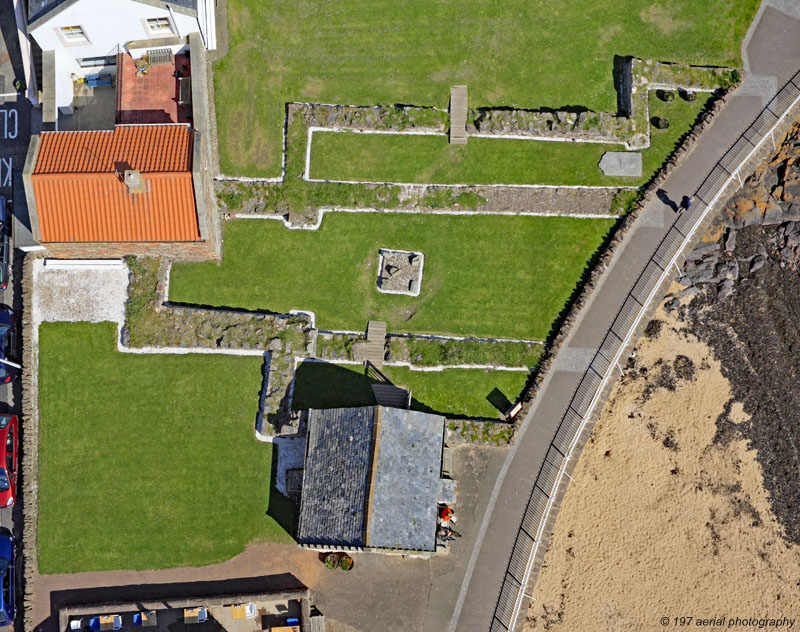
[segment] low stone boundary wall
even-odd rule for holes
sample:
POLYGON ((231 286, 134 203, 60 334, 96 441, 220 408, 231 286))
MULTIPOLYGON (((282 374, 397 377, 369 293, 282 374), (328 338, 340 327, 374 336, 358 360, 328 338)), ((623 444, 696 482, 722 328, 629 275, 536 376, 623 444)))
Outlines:
POLYGON ((23 484, 22 529, 22 554, 24 561, 24 571, 22 584, 24 615, 23 627, 26 632, 34 632, 36 623, 32 618, 35 587, 34 579, 38 573, 38 469, 39 447, 38 372, 38 349, 36 345, 33 318, 33 264, 41 256, 37 253, 29 253, 15 256, 23 256, 19 286, 22 297, 21 331, 22 351, 22 411, 21 418, 23 446, 22 474, 23 484))

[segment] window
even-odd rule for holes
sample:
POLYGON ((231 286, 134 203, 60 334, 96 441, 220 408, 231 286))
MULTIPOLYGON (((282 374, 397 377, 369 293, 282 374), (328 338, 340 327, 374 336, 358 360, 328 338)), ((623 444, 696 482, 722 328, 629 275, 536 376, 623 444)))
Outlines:
POLYGON ((147 26, 152 35, 170 35, 174 34, 174 30, 171 21, 168 17, 160 17, 158 18, 151 18, 146 20, 147 26))
POLYGON ((66 27, 61 27, 60 32, 64 41, 69 44, 82 43, 87 43, 89 40, 81 26, 68 26, 66 27))
POLYGON ((84 68, 93 67, 100 67, 108 65, 116 65, 116 56, 99 56, 97 57, 91 57, 79 58, 77 61, 80 67, 84 68))

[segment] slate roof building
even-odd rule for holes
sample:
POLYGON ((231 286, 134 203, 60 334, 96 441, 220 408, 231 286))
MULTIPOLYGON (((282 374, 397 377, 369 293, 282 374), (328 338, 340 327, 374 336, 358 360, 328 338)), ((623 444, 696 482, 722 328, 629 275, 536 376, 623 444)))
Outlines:
POLYGON ((308 434, 297 541, 303 546, 322 549, 373 550, 398 553, 420 552, 433 553, 436 548, 437 511, 439 503, 452 500, 453 481, 442 478, 442 457, 444 446, 445 419, 438 415, 379 406, 309 411, 308 434))

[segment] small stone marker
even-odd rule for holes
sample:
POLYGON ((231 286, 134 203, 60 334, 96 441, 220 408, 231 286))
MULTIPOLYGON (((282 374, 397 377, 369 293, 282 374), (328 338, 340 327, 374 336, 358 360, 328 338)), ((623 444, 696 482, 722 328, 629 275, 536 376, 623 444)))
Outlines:
POLYGON ((604 174, 608 176, 637 177, 641 177, 642 173, 642 156, 640 152, 621 152, 611 151, 605 153, 602 157, 598 165, 604 174))

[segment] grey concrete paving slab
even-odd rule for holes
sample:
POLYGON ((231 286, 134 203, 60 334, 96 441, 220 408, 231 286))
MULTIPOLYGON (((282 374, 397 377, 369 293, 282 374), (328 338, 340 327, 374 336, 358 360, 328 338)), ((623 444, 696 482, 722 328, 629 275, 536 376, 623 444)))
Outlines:
POLYGON ((778 87, 783 86, 800 67, 800 17, 794 17, 772 6, 767 6, 764 10, 750 40, 747 53, 750 64, 750 72, 754 75, 776 75, 778 87))
POLYGON ((628 152, 610 151, 604 153, 598 165, 604 175, 619 177, 641 177, 642 173, 642 154, 639 152, 628 152))

